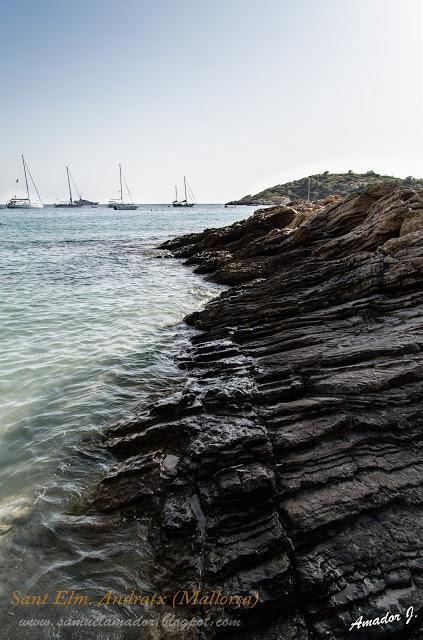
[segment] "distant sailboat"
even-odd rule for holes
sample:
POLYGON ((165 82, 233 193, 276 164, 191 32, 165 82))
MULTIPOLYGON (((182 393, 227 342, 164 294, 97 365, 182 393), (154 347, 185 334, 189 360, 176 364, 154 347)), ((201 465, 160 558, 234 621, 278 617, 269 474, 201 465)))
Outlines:
POLYGON ((24 173, 26 188, 27 198, 18 198, 17 196, 13 196, 6 204, 7 207, 11 209, 34 209, 43 208, 43 204, 40 196, 27 164, 25 160, 22 154, 22 161, 24 173), (36 193, 38 197, 38 201, 31 201, 30 196, 28 180, 28 174, 36 193))
POLYGON ((67 179, 68 183, 69 193, 69 201, 60 201, 56 202, 54 206, 57 208, 74 208, 79 207, 81 206, 78 201, 74 201, 73 198, 71 186, 70 177, 69 167, 67 165, 66 167, 67 179))
POLYGON ((92 202, 88 200, 84 200, 81 196, 77 187, 74 179, 70 171, 68 165, 66 168, 68 185, 69 191, 69 201, 60 202, 60 201, 55 204, 55 207, 59 207, 61 208, 65 207, 70 208, 86 206, 95 206, 99 204, 98 202, 92 202), (72 194, 71 183, 72 183, 75 191, 78 196, 78 199, 74 199, 72 194))
POLYGON ((184 194, 185 196, 184 200, 178 200, 177 186, 175 184, 175 199, 172 203, 174 207, 193 207, 195 203, 195 199, 191 189, 187 183, 186 177, 184 175, 184 194), (192 199, 191 203, 188 199, 188 189, 192 199))
POLYGON ((108 207, 117 210, 134 210, 138 209, 138 205, 134 204, 128 186, 124 177, 123 177, 121 165, 119 163, 119 169, 120 191, 120 199, 113 199, 109 201, 108 207), (126 190, 130 199, 130 202, 124 202, 123 197, 123 191, 122 178, 125 183, 126 190))

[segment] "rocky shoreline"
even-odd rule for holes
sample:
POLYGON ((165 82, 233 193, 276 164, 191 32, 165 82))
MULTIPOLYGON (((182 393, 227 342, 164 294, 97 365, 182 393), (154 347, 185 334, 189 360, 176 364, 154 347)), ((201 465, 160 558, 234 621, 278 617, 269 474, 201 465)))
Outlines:
MULTIPOLYGON (((423 405, 422 394, 423 366, 423 193, 383 183, 334 203, 302 203, 259 211, 241 223, 172 240, 162 247, 194 267, 197 272, 231 287, 186 321, 198 330, 187 353, 180 355, 179 364, 189 373, 184 389, 148 407, 135 419, 121 421, 108 428, 104 445, 119 458, 100 485, 90 511, 141 524, 140 544, 149 545, 151 561, 140 566, 133 560, 134 573, 147 574, 159 593, 182 590, 261 597, 256 606, 200 606, 196 601, 184 608, 184 615, 239 621, 239 627, 195 627, 181 633, 164 632, 154 637, 314 640, 420 638, 420 610, 423 599, 423 405), (348 630, 360 618, 378 622, 348 630), (379 622, 389 610, 393 617, 389 624, 379 622), (412 605, 415 616, 406 624, 406 612, 412 605)), ((134 523, 127 530, 137 536, 134 523)))

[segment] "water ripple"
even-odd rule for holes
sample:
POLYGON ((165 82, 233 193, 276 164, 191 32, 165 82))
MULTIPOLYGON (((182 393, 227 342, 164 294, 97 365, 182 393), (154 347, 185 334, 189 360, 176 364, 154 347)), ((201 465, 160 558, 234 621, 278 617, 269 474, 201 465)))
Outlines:
MULTIPOLYGON (((119 417, 132 414, 150 395, 164 393, 181 383, 182 373, 174 365, 174 357, 191 335, 191 330, 180 323, 185 315, 202 305, 220 289, 205 282, 173 259, 157 260, 153 247, 170 236, 228 223, 245 216, 245 210, 203 206, 180 215, 167 207, 157 206, 135 212, 116 212, 103 208, 61 212, 48 208, 38 212, 0 211, 2 230, 0 246, 0 477, 0 545, 4 564, 0 575, 4 590, 42 587, 65 580, 70 588, 82 579, 94 588, 113 578, 116 588, 129 583, 142 585, 142 578, 127 565, 128 527, 142 534, 141 522, 127 523, 114 540, 107 539, 108 524, 64 513, 86 497, 112 460, 94 444, 105 424, 119 417), (99 531, 98 541, 92 538, 92 525, 99 531)), ((147 562, 148 549, 141 552, 135 545, 133 551, 139 556, 138 563, 147 562)))

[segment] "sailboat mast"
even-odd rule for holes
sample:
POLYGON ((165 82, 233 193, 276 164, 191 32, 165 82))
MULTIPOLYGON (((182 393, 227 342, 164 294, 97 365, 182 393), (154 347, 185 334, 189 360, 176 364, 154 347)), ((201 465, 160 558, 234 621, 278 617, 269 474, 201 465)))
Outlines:
POLYGON ((120 163, 119 165, 120 183, 120 200, 123 201, 122 181, 122 171, 120 163))
POLYGON ((26 165, 25 160, 23 155, 22 153, 22 158, 24 173, 25 180, 27 193, 27 197, 28 201, 30 201, 29 190, 28 180, 27 178, 26 165))
POLYGON ((178 199, 177 185, 175 185, 175 200, 177 203, 178 199))
POLYGON ((184 175, 184 188, 185 198, 185 202, 187 202, 187 191, 186 178, 184 175))
POLYGON ((67 176, 69 191, 70 200, 71 204, 73 202, 72 195, 70 179, 69 174, 69 167, 67 166, 66 168, 67 172, 67 176))

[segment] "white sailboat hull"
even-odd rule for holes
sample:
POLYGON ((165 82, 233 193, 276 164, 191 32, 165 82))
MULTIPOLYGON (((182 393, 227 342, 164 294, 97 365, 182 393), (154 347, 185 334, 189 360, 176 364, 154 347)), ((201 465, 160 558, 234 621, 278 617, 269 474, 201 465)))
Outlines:
POLYGON ((12 209, 40 209, 44 207, 43 203, 37 202, 32 202, 26 199, 16 199, 12 198, 8 203, 7 201, 6 207, 12 209))

